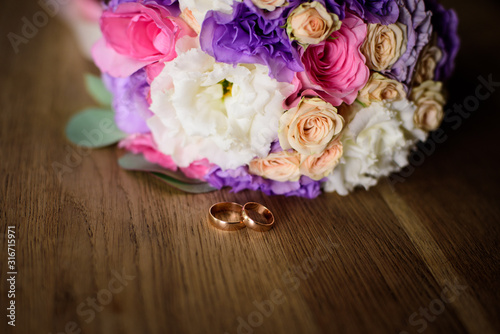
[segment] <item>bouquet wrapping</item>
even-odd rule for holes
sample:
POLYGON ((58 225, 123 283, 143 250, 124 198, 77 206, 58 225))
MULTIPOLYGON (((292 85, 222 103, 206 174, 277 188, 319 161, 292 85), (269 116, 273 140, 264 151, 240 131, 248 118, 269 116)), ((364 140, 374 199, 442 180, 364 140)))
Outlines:
POLYGON ((408 156, 418 141, 425 141, 429 133, 439 127, 444 117, 443 108, 445 101, 443 84, 451 75, 459 46, 457 31, 458 18, 453 10, 447 10, 434 0, 322 0, 314 1, 280 0, 112 0, 104 4, 99 24, 103 35, 93 47, 92 55, 102 74, 102 81, 111 94, 114 123, 119 134, 112 140, 131 153, 119 161, 123 168, 147 171, 184 190, 197 192, 230 187, 235 191, 248 189, 268 194, 314 198, 324 191, 345 195, 357 187, 370 188, 380 179, 409 165, 408 156))

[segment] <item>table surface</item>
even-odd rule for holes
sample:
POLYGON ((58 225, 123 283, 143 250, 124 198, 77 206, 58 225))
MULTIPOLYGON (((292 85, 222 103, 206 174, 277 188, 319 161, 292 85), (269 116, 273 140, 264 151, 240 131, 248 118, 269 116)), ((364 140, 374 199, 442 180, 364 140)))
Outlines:
MULTIPOLYGON (((82 74, 95 69, 80 55, 70 32, 55 18, 15 54, 7 38, 0 39, 0 185, 1 313, 7 312, 7 225, 16 227, 16 328, 7 325, 6 314, 0 315, 0 333, 416 333, 494 333, 500 331, 499 166, 500 92, 492 92, 476 109, 460 118, 460 124, 445 124, 446 139, 427 154, 417 168, 396 183, 385 180, 369 191, 359 190, 347 197, 327 193, 312 201, 298 198, 270 197, 255 192, 232 193, 228 190, 200 195, 184 194, 145 174, 120 170, 116 161, 123 153, 115 147, 95 150, 79 159, 67 160, 75 149, 65 138, 64 125, 76 111, 95 104, 84 90, 82 74), (276 215, 276 227, 266 234, 247 230, 226 234, 207 225, 207 208, 220 201, 265 203, 276 215), (68 166, 60 180, 53 168, 55 162, 68 166)), ((473 103, 480 76, 499 81, 498 1, 478 0, 474 9, 467 0, 447 1, 446 6, 454 5, 461 17, 462 51, 458 60, 456 75, 450 83, 450 105, 473 103)), ((41 9, 34 1, 30 6, 17 1, 3 1, 0 10, 1 36, 22 31, 23 17, 31 17, 41 9)))

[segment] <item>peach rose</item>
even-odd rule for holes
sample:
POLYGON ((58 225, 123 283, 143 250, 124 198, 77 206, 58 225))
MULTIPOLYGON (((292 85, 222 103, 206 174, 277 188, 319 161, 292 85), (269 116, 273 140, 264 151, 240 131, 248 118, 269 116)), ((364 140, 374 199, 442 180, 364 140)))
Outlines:
POLYGON ((367 57, 367 66, 371 69, 377 71, 389 70, 406 51, 407 37, 406 26, 400 23, 387 25, 375 24, 368 24, 368 31, 366 40, 361 49, 362 53, 367 57))
POLYGON ((337 109, 327 102, 318 97, 301 99, 297 106, 289 110, 282 115, 280 119, 280 125, 278 134, 281 147, 285 150, 293 148, 298 152, 304 155, 310 155, 322 153, 331 142, 338 137, 342 130, 344 125, 344 118, 337 113, 337 109))
POLYGON ((292 153, 281 151, 282 152, 271 153, 268 157, 255 159, 250 162, 249 167, 249 173, 269 179, 282 182, 291 181, 298 181, 300 177, 300 170, 299 172, 300 160, 299 156, 296 152, 292 153))
POLYGON ((434 81, 426 81, 419 86, 414 88, 413 89, 410 98, 416 104, 417 108, 414 115, 414 125, 425 131, 432 131, 437 129, 440 125, 444 116, 443 107, 446 101, 442 93, 442 83, 434 81))
POLYGON ((267 10, 268 11, 274 11, 276 8, 281 7, 287 4, 287 0, 252 0, 252 2, 256 7, 267 10))
POLYGON ((189 26, 197 35, 199 35, 201 31, 201 27, 199 23, 194 16, 193 13, 190 9, 186 8, 181 12, 180 16, 189 26))
POLYGON ((368 106, 373 102, 380 102, 385 100, 390 101, 398 101, 406 98, 406 93, 402 84, 396 80, 392 80, 378 73, 373 73, 370 78, 368 82, 363 89, 359 92, 358 99, 360 102, 368 106))
POLYGON ((301 161, 300 170, 301 174, 307 176, 312 179, 317 181, 322 179, 327 176, 333 171, 340 161, 343 154, 343 146, 340 141, 336 140, 321 154, 317 155, 303 156, 301 157, 301 161))
POLYGON ((438 63, 441 59, 443 54, 441 50, 437 46, 433 45, 434 46, 428 46, 422 53, 422 55, 417 65, 416 72, 414 78, 416 84, 420 84, 426 81, 434 79, 436 67, 438 63))
POLYGON ((341 26, 341 22, 336 14, 329 13, 321 3, 315 1, 308 3, 303 3, 291 12, 287 20, 287 34, 291 40, 295 40, 302 45, 317 44, 329 37, 333 32, 339 30, 341 26))

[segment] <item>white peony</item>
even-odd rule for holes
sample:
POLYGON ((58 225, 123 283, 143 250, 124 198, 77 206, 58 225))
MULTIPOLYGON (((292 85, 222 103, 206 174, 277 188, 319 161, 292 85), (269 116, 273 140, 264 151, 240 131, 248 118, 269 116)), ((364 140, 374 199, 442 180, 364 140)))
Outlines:
POLYGON ((380 177, 387 176, 391 173, 399 170, 407 165, 409 153, 419 139, 424 140, 426 136, 424 132, 415 128, 413 124, 413 116, 416 106, 411 102, 404 100, 392 103, 374 102, 369 107, 360 109, 349 124, 342 140, 344 153, 340 163, 329 177, 324 186, 325 191, 331 192, 335 191, 341 195, 346 195, 357 186, 361 186, 366 189, 375 185, 380 177))
POLYGON ((260 65, 233 65, 215 62, 215 59, 198 49, 192 49, 166 64, 160 75, 152 81, 151 90, 152 104, 150 108, 155 115, 148 120, 148 124, 161 152, 170 156, 178 166, 185 167, 194 161, 205 158, 224 169, 231 169, 248 164, 254 157, 264 157, 268 155, 272 141, 277 139, 280 117, 283 113, 282 102, 294 88, 291 84, 281 83, 269 77, 267 67, 260 65))
POLYGON ((220 12, 227 14, 232 14, 233 10, 232 5, 234 1, 238 2, 242 2, 244 0, 179 0, 179 5, 182 12, 186 9, 189 9, 199 24, 201 26, 208 11, 212 10, 220 12))

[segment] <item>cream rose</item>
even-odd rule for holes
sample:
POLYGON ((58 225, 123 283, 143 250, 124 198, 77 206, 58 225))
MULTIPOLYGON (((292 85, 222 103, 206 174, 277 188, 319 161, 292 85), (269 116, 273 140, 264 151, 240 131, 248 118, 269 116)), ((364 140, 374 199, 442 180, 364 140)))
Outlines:
POLYGON ((442 57, 442 52, 439 47, 435 46, 428 46, 423 52, 420 60, 417 65, 415 76, 414 75, 415 84, 420 84, 426 81, 434 79, 436 67, 438 63, 442 57))
POLYGON ((287 32, 290 39, 295 40, 302 45, 317 44, 329 37, 333 32, 339 30, 341 26, 341 22, 336 14, 329 13, 321 3, 315 1, 308 3, 303 3, 291 12, 287 20, 287 32))
POLYGON ((440 125, 444 116, 443 107, 446 101, 442 93, 442 83, 434 81, 425 81, 419 86, 413 88, 410 98, 416 104, 417 108, 414 115, 414 120, 415 126, 425 131, 432 131, 437 129, 440 125))
POLYGON ((280 125, 278 134, 281 147, 285 150, 293 148, 298 152, 304 155, 312 155, 322 153, 331 142, 338 137, 344 126, 344 118, 337 113, 337 109, 330 104, 319 98, 303 98, 296 107, 289 110, 282 115, 280 119, 280 125))
POLYGON ((389 70, 406 51, 407 39, 407 33, 406 26, 400 23, 387 25, 375 24, 368 24, 367 29, 367 37, 361 49, 362 53, 367 57, 367 66, 371 69, 377 71, 389 70))
POLYGON ((343 154, 343 144, 339 141, 335 141, 321 154, 317 155, 301 156, 301 161, 300 170, 301 174, 307 176, 312 179, 317 181, 322 179, 329 175, 339 163, 341 158, 343 154))
POLYGON ((287 0, 252 0, 252 2, 256 7, 267 10, 268 11, 274 11, 276 8, 281 7, 287 4, 287 0))
POLYGON ((249 173, 269 179, 282 182, 291 181, 298 181, 300 177, 300 173, 299 169, 300 163, 300 157, 298 153, 290 153, 284 151, 272 153, 265 158, 254 159, 249 164, 249 173))
POLYGON ((373 102, 390 101, 397 101, 406 98, 406 93, 402 84, 396 80, 392 80, 378 73, 373 73, 370 78, 368 82, 363 89, 359 92, 358 99, 360 102, 368 106, 373 102))

